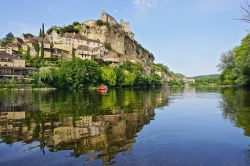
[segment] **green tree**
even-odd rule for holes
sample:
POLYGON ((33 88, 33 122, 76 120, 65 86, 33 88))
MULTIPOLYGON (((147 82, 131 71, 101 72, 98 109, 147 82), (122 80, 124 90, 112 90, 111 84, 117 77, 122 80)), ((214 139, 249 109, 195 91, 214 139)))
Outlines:
POLYGON ((127 70, 123 70, 122 73, 123 82, 122 85, 125 86, 133 86, 135 82, 136 78, 136 74, 131 72, 127 70))
POLYGON ((30 56, 30 50, 31 50, 29 45, 28 47, 27 45, 27 56, 30 56))
POLYGON ((162 85, 162 80, 157 74, 151 73, 149 76, 149 84, 153 86, 157 86, 162 85))
POLYGON ((14 36, 12 32, 8 32, 10 33, 6 34, 5 39, 10 41, 14 39, 14 36))
POLYGON ((235 83, 235 81, 236 77, 234 77, 235 73, 234 74, 235 64, 235 58, 234 51, 229 51, 227 52, 222 54, 220 61, 220 64, 218 66, 220 71, 221 70, 222 72, 220 76, 220 79, 222 83, 223 84, 227 85, 231 85, 235 83))
POLYGON ((45 34, 44 23, 42 23, 42 38, 46 37, 45 36, 45 34))
POLYGON ((110 86, 114 86, 116 85, 116 81, 117 77, 115 71, 113 67, 105 66, 101 68, 101 78, 104 83, 110 86))
POLYGON ((42 31, 40 27, 39 32, 39 37, 42 38, 42 31))
POLYGON ((33 82, 39 84, 48 83, 52 81, 53 79, 52 71, 49 68, 45 67, 41 67, 40 69, 39 67, 39 72, 32 73, 29 77, 31 78, 33 82))
POLYGON ((41 50, 40 48, 41 54, 41 58, 44 58, 44 44, 42 40, 41 45, 41 50))
POLYGON ((237 84, 242 85, 250 85, 250 32, 241 42, 240 46, 239 46, 234 49, 235 57, 235 72, 237 76, 237 81, 236 79, 237 84))
POLYGON ((234 84, 248 86, 250 85, 250 32, 241 42, 241 44, 237 47, 232 50, 234 51, 231 51, 226 54, 222 55, 221 60, 221 64, 220 62, 219 67, 222 71, 221 77, 220 77, 223 83, 228 84, 234 84))
POLYGON ((14 38, 15 38, 12 32, 10 32, 6 34, 4 38, 0 40, 0 44, 1 46, 5 46, 13 42, 14 38))
POLYGON ((75 57, 75 51, 76 51, 74 47, 72 47, 72 58, 74 61, 75 57))
POLYGON ((91 85, 97 85, 100 81, 100 68, 98 64, 94 61, 87 60, 83 61, 77 58, 73 59, 75 60, 70 61, 66 61, 62 62, 59 68, 53 72, 55 77, 53 85, 57 87, 66 88, 80 89, 85 87, 86 88, 91 85))
POLYGON ((34 48, 37 54, 37 57, 39 55, 40 47, 38 43, 37 42, 34 46, 34 48))

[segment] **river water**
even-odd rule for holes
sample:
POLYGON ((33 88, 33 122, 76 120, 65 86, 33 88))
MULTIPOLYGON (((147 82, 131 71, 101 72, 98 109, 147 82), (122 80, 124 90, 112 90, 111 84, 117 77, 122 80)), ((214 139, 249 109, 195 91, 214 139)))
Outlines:
POLYGON ((176 89, 160 88, 162 89, 113 89, 104 94, 93 91, 51 91, 47 92, 29 91, 0 91, 0 166, 9 166, 36 166, 49 165, 53 166, 95 165, 134 165, 145 166, 149 165, 194 166, 241 166, 250 165, 250 91, 242 89, 196 89, 192 88, 176 89))

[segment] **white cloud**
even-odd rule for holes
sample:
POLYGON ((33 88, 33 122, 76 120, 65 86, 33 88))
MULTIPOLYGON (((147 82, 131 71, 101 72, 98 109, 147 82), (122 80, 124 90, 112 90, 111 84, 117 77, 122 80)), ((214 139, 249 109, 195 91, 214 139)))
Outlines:
POLYGON ((114 13, 118 13, 118 10, 116 9, 113 10, 114 13))
POLYGON ((47 9, 49 12, 62 12, 63 10, 64 9, 60 7, 56 7, 48 6, 47 9))
POLYGON ((136 7, 136 8, 141 9, 147 9, 152 7, 158 3, 158 0, 133 0, 133 2, 136 7))
POLYGON ((200 60, 200 57, 196 56, 192 56, 192 58, 191 56, 192 60, 200 60))

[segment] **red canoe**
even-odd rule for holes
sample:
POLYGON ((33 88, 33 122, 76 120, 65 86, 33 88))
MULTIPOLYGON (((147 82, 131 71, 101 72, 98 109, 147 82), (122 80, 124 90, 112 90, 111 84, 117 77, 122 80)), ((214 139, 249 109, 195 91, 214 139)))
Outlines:
POLYGON ((103 86, 99 87, 98 87, 97 91, 98 89, 98 92, 102 93, 106 93, 108 89, 107 87, 103 86))

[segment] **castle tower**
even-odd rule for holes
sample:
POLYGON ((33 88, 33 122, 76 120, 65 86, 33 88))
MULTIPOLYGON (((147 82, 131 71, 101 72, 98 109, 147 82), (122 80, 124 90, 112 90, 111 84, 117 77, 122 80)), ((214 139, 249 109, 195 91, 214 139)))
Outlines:
POLYGON ((130 23, 129 22, 125 22, 122 18, 120 21, 120 25, 122 25, 124 31, 127 32, 131 32, 130 25, 130 23))
POLYGON ((103 11, 100 16, 100 20, 103 20, 101 21, 111 24, 109 25, 113 25, 117 24, 117 22, 114 17, 113 17, 104 11, 103 11))

